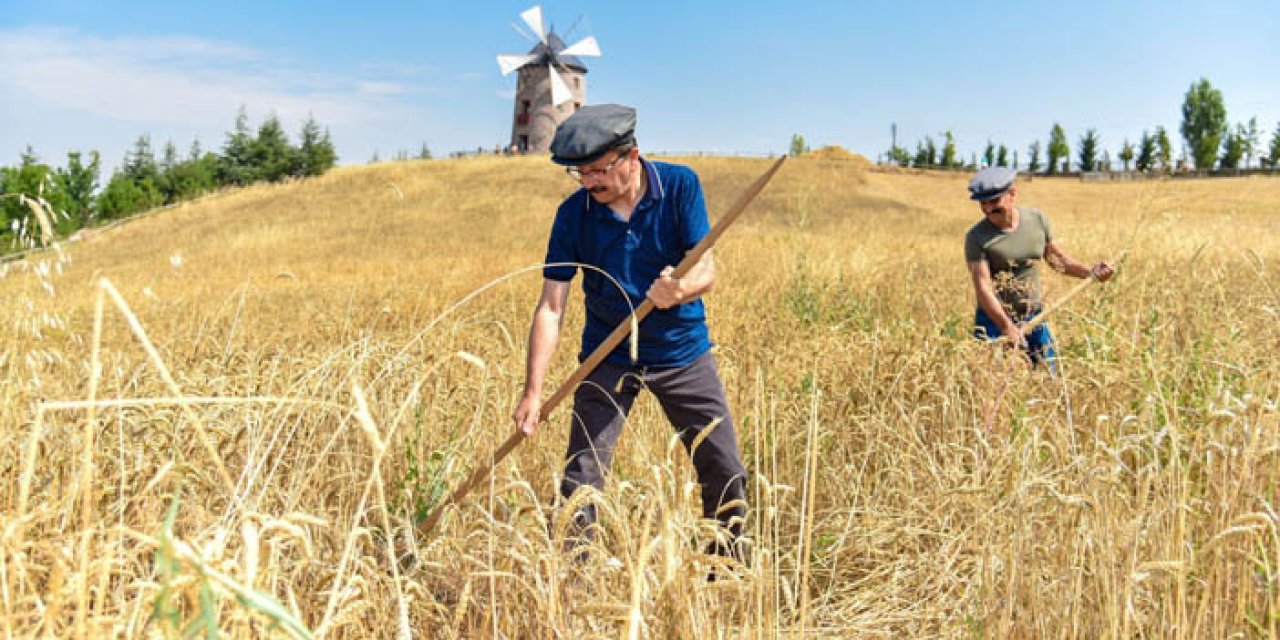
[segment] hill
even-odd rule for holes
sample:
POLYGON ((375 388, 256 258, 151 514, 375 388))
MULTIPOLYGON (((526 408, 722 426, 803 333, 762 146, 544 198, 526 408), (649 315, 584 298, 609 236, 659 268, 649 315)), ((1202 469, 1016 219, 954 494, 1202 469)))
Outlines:
MULTIPOLYGON (((792 159, 716 250, 720 280, 708 303, 711 329, 751 478, 753 557, 734 579, 708 583, 691 470, 655 403, 642 399, 629 421, 602 504, 605 528, 588 565, 574 565, 549 534, 565 527, 563 512, 548 507, 566 438, 566 408, 497 469, 494 480, 428 535, 405 544, 414 517, 509 433, 546 236, 557 203, 576 187, 558 168, 540 159, 485 158, 343 167, 317 179, 224 193, 106 231, 80 243, 5 266, 0 285, 0 420, 0 442, 6 631, 16 636, 134 636, 210 619, 229 637, 260 637, 276 618, 337 638, 392 637, 402 626, 432 637, 763 636, 810 631, 831 636, 1065 636, 1274 635, 1277 620, 1274 488, 1280 477, 1276 412, 1280 180, 1260 178, 1111 184, 1040 178, 1021 184, 1020 203, 1045 210, 1067 250, 1086 261, 1131 251, 1116 280, 1079 298, 1052 319, 1064 375, 1051 378, 968 338, 973 302, 961 241, 979 213, 966 198, 965 175, 879 173, 858 162, 815 154, 792 159), (92 332, 100 277, 118 289, 129 313, 106 296, 101 341, 92 332), (403 573, 387 557, 409 543, 420 561, 403 573), (94 396, 112 404, 58 404, 94 396)), ((713 219, 767 166, 758 159, 689 158, 702 177, 713 219)), ((551 380, 571 371, 582 313, 576 292, 551 380)), ((1050 299, 1075 283, 1046 273, 1050 299)))

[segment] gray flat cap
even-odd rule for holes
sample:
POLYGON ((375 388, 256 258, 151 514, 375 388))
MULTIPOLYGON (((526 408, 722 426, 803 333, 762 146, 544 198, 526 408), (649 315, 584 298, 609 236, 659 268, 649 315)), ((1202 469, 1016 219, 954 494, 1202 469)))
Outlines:
POLYGON ((563 165, 574 166, 588 164, 600 158, 611 149, 621 144, 634 141, 634 132, 636 124, 636 112, 634 108, 613 104, 583 106, 558 126, 550 147, 553 162, 563 165))
POLYGON ((1016 170, 1007 167, 991 166, 982 169, 975 174, 969 183, 968 187, 971 194, 971 200, 980 201, 989 201, 1000 197, 1012 186, 1017 175, 1016 170))

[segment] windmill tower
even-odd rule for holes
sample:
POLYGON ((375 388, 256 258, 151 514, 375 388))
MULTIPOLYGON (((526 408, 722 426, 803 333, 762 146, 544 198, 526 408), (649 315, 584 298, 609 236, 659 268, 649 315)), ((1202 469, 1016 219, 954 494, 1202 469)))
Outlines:
POLYGON ((587 68, 578 56, 601 57, 601 51, 594 37, 587 37, 567 47, 559 34, 545 28, 541 7, 536 5, 519 15, 537 37, 536 45, 526 54, 503 54, 496 57, 504 77, 517 70, 518 77, 513 116, 511 144, 521 152, 543 152, 548 150, 557 126, 585 103, 586 79, 587 68))

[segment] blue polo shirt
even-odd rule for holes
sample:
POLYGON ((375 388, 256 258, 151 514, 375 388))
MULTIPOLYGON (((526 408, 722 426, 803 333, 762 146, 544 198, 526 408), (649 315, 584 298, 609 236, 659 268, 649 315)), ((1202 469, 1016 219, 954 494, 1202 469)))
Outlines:
MULTIPOLYGON (((621 220, 609 207, 594 200, 586 189, 579 189, 559 206, 551 232, 545 263, 582 263, 599 267, 619 282, 621 289, 595 269, 582 269, 586 318, 579 361, 585 360, 632 311, 643 303, 647 290, 666 266, 675 266, 711 230, 699 178, 689 167, 640 159, 648 179, 647 189, 628 221, 621 220)), ((668 367, 688 365, 711 348, 702 299, 663 310, 655 308, 639 325, 639 360, 632 362, 626 340, 606 358, 611 362, 624 365, 668 367)), ((573 279, 580 268, 573 266, 546 266, 543 271, 545 279, 567 282, 573 279)))

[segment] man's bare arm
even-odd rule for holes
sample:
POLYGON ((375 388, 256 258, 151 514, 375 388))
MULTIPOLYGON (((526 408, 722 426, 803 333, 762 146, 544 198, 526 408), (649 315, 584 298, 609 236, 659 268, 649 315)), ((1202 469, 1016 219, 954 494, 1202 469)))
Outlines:
POLYGON ((516 426, 527 435, 531 435, 537 428, 541 406, 541 396, 543 384, 558 342, 566 304, 570 289, 570 283, 544 279, 542 291, 532 319, 529 336, 524 392, 513 416, 516 426))
POLYGON ((988 263, 984 260, 967 262, 971 276, 978 304, 997 326, 1003 335, 1011 338, 1016 345, 1023 342, 1022 334, 1002 306, 995 294, 993 283, 988 263))
POLYGON ((1093 278, 1103 282, 1109 280, 1114 273, 1113 267, 1103 260, 1091 266, 1085 264, 1077 260, 1069 254, 1059 245, 1055 242, 1049 242, 1045 249, 1045 258, 1049 265, 1056 270, 1067 275, 1078 278, 1093 278))

